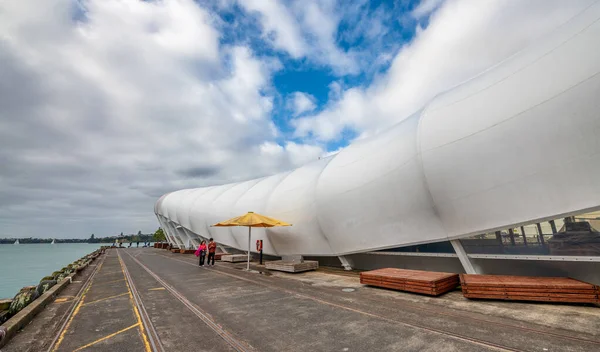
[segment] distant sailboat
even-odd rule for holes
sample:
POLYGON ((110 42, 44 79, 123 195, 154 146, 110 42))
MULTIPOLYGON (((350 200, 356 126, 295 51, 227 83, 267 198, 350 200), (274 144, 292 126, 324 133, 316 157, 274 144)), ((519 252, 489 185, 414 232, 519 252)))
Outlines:
POLYGON ((16 245, 20 244, 18 238, 14 243, 14 245, 16 245))
POLYGON ((55 244, 55 240, 53 239, 51 243, 51 244, 55 244))

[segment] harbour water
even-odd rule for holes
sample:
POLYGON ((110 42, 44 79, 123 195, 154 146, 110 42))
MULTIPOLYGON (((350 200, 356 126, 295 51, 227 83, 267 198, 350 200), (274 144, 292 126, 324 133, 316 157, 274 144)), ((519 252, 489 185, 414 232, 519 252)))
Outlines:
POLYGON ((22 286, 37 285, 42 277, 47 276, 89 253, 99 248, 103 244, 84 244, 0 244, 0 298, 12 298, 22 286))

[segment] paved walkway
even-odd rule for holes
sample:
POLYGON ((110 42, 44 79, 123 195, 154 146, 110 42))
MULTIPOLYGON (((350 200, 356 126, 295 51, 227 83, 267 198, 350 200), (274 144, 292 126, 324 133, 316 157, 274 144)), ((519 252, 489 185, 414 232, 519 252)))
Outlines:
POLYGON ((91 284, 83 293, 82 298, 56 341, 53 351, 78 351, 87 349, 104 350, 111 350, 115 347, 123 351, 151 351, 146 333, 139 312, 132 298, 132 292, 125 277, 125 268, 119 258, 117 251, 110 251, 99 265, 99 269, 93 278, 91 284))
MULTIPOLYGON (((57 351, 93 350, 98 351, 369 351, 373 350, 410 351, 600 351, 600 320, 600 308, 547 305, 559 310, 546 310, 543 305, 522 304, 509 306, 491 304, 487 307, 497 307, 497 313, 477 310, 487 305, 468 301, 463 302, 476 310, 463 309, 458 304, 431 304, 436 300, 418 295, 403 294, 410 299, 398 299, 396 292, 363 287, 355 282, 357 278, 320 273, 263 275, 238 269, 236 265, 221 262, 214 267, 198 268, 195 256, 175 254, 157 249, 110 249, 63 330, 42 338, 59 337, 53 346, 50 341, 42 346, 57 351), (335 277, 357 290, 343 293, 338 285, 317 281, 325 277, 335 277), (545 321, 539 324, 528 321, 528 307, 534 313, 548 313, 536 318, 545 321), (579 326, 563 326, 555 320, 563 314, 566 321, 584 322, 579 326), (518 317, 514 307, 522 307, 524 318, 518 317)), ((6 347, 6 351, 26 351, 32 330, 28 327, 6 347)), ((444 297, 434 302, 444 302, 444 297)))

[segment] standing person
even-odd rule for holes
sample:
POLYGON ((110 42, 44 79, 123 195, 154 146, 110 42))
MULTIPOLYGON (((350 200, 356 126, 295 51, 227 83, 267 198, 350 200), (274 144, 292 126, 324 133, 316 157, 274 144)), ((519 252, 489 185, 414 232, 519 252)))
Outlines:
POLYGON ((204 266, 204 261, 207 249, 207 248, 206 244, 204 240, 202 240, 195 254, 195 255, 199 257, 199 266, 204 266))
POLYGON ((211 265, 211 257, 212 259, 212 266, 214 266, 215 262, 215 258, 216 248, 217 246, 212 237, 209 239, 208 250, 208 256, 207 265, 211 265))
POLYGON ((137 248, 139 248, 139 241, 137 241, 137 242, 136 245, 137 243, 137 248))

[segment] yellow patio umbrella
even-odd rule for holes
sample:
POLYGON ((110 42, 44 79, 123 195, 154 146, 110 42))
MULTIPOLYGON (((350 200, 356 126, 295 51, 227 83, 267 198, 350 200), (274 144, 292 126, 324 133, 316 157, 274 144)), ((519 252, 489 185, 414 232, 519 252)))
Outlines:
POLYGON ((246 213, 246 214, 221 222, 212 225, 212 226, 219 227, 242 226, 246 226, 249 228, 248 247, 248 253, 247 270, 249 270, 250 257, 251 241, 251 228, 254 227, 264 227, 262 228, 281 226, 292 226, 289 223, 269 217, 257 213, 251 212, 246 213))

